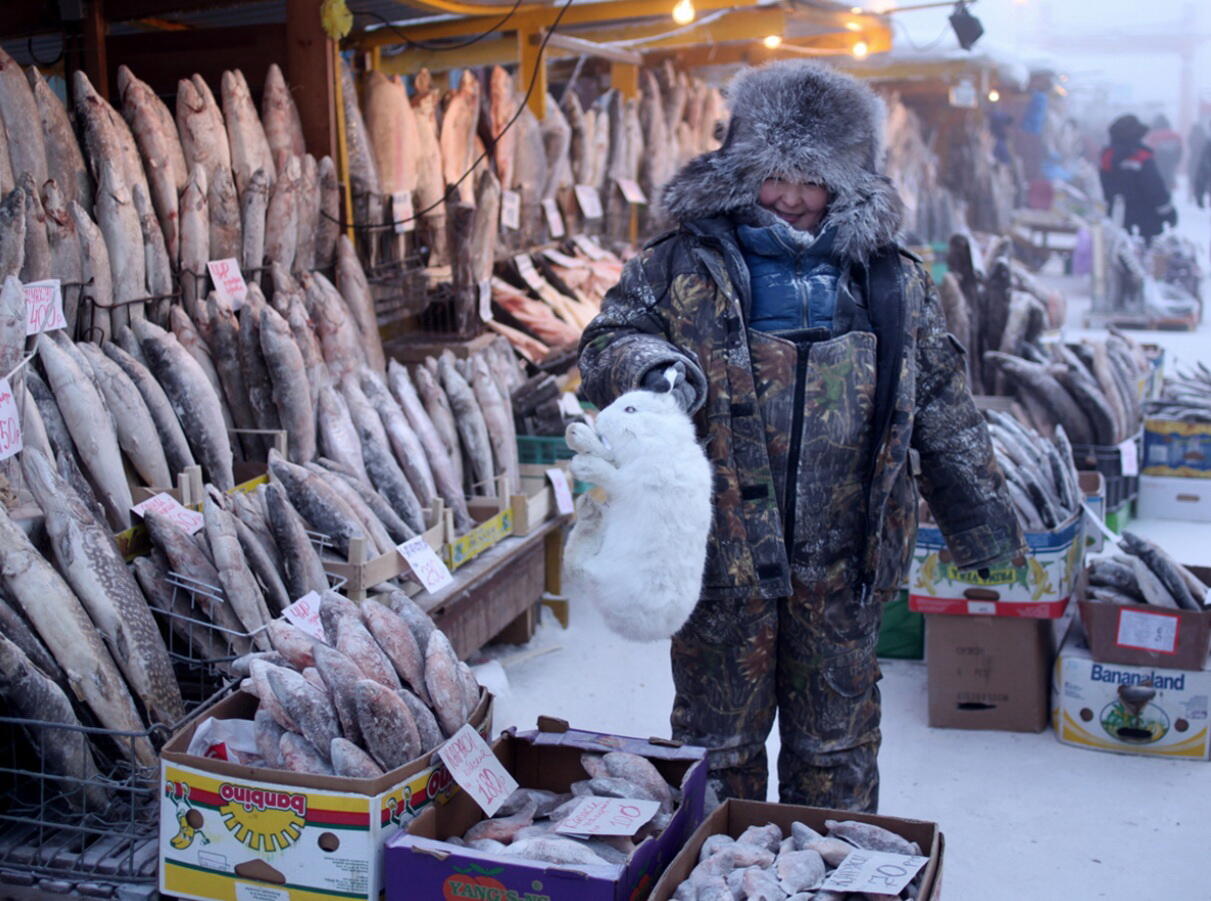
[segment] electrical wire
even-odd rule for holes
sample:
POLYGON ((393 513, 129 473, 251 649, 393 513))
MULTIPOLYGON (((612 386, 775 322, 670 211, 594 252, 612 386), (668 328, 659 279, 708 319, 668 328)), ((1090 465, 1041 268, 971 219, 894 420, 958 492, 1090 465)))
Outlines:
POLYGON ((468 39, 453 43, 442 41, 418 41, 410 38, 390 20, 375 11, 351 9, 352 15, 364 15, 378 20, 383 26, 391 31, 408 46, 419 49, 438 52, 456 50, 471 46, 485 39, 501 29, 517 11, 523 0, 516 0, 504 16, 485 31, 468 39))
MULTIPOLYGON (((439 207, 452 197, 453 193, 476 169, 488 156, 500 138, 504 136, 520 117, 527 107, 536 85, 540 66, 544 65, 543 54, 550 38, 555 32, 573 0, 566 0, 550 26, 545 32, 539 46, 533 71, 529 80, 528 87, 516 112, 505 124, 498 135, 491 138, 484 150, 458 179, 447 186, 442 199, 414 213, 410 217, 375 225, 353 223, 352 227, 357 230, 366 231, 380 231, 392 229, 399 225, 418 220, 425 214, 439 207)), ((348 228, 350 224, 321 210, 321 215, 328 219, 339 223, 342 228, 348 228)), ((465 72, 462 77, 475 77, 465 72)))
POLYGON ((914 51, 923 52, 931 50, 937 47, 951 31, 951 27, 948 23, 936 38, 922 45, 917 45, 912 39, 903 23, 890 16, 888 19, 893 28, 897 30, 899 35, 914 51))

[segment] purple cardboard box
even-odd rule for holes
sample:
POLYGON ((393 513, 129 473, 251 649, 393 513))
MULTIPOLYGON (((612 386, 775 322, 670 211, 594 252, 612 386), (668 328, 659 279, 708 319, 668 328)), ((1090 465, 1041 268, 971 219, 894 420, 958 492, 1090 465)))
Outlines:
POLYGON ((579 760, 583 752, 627 751, 649 758, 670 784, 681 786, 682 798, 668 827, 658 836, 644 839, 625 864, 574 866, 524 861, 448 844, 440 839, 462 834, 473 824, 483 819, 483 812, 465 792, 457 793, 449 803, 428 808, 387 843, 384 858, 387 901, 478 898, 508 901, 637 901, 648 896, 665 867, 669 864, 703 818, 706 767, 703 748, 570 729, 561 721, 544 718, 539 723, 541 731, 518 734, 506 731, 492 746, 494 753, 522 786, 566 793, 573 782, 588 778, 579 760))

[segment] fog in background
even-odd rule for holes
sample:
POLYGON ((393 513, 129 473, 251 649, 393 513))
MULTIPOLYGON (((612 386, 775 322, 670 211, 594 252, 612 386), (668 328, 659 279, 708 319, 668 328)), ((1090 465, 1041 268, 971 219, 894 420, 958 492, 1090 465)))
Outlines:
MULTIPOLYGON (((986 30, 974 51, 1004 52, 1031 65, 1050 61, 1057 70, 1070 74, 1066 83, 1072 94, 1070 109, 1104 121, 1122 112, 1135 112, 1147 120, 1162 111, 1175 126, 1192 123, 1201 99, 1203 120, 1211 116, 1211 2, 1184 0, 980 0, 969 7, 986 30), (1190 102, 1183 110, 1179 95, 1181 60, 1176 40, 1188 35, 1201 37, 1192 58, 1190 102)), ((930 47, 935 50, 956 50, 959 46, 947 22, 950 9, 941 8, 894 14, 896 50, 930 47)), ((867 0, 862 4, 871 10, 879 8, 879 0, 867 0)))

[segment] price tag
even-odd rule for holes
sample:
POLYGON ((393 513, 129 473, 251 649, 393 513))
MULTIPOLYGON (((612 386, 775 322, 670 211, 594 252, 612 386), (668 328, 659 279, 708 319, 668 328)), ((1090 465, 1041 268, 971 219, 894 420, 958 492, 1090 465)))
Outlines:
POLYGON ((480 318, 484 321, 491 321, 494 317, 492 309, 492 288, 490 279, 485 279, 478 284, 478 305, 480 318))
POLYGON ((559 238, 563 236, 566 231, 562 215, 554 198, 548 198, 541 201, 541 205, 546 219, 549 233, 552 238, 559 238))
POLYGON ((7 378, 0 378, 0 460, 6 459, 22 450, 23 446, 23 439, 21 427, 21 418, 16 403, 14 395, 7 378))
POLYGON ((1126 477, 1139 476, 1139 468, 1138 449, 1134 439, 1129 439, 1117 445, 1121 455, 1121 465, 1122 475, 1126 477))
POLYGON ((26 336, 66 327, 60 279, 48 279, 29 283, 23 285, 27 313, 26 336))
POLYGON ((902 889, 909 884, 916 874, 928 861, 927 857, 855 849, 848 854, 841 863, 820 886, 820 890, 832 892, 897 896, 902 889))
POLYGON ((513 230, 518 230, 520 226, 521 196, 517 191, 506 190, 501 193, 500 212, 500 221, 501 227, 513 230))
POLYGON ((131 511, 140 516, 150 511, 163 516, 191 536, 203 527, 204 519, 203 514, 189 509, 181 505, 170 493, 162 492, 145 501, 132 507, 131 511))
POLYGON ((546 469, 546 475, 551 482, 555 495, 557 510, 562 515, 574 513, 574 504, 566 472, 556 467, 546 469))
POLYGON ((393 193, 392 198, 392 217, 395 234, 403 234, 413 231, 416 225, 414 215, 413 204, 411 192, 402 191, 393 193))
POLYGON ((646 800, 586 797, 557 825, 556 832, 565 834, 631 836, 655 815, 660 806, 659 802, 646 800))
POLYGON ((418 536, 397 546, 398 551, 407 563, 409 567, 425 589, 431 593, 451 583, 453 578, 448 569, 425 540, 423 536, 418 536))
POLYGON ((487 816, 493 816, 506 799, 519 787, 518 782, 504 768, 483 739, 470 724, 464 724, 437 752, 455 781, 482 809, 487 816))
POLYGON ((326 643, 328 641, 320 617, 321 598, 317 592, 311 591, 301 597, 292 604, 282 610, 285 619, 311 637, 326 643))
POLYGON ((1119 612, 1116 643, 1120 647, 1153 651, 1164 654, 1176 654, 1180 622, 1179 615, 1121 608, 1119 612))
POLYGON ((586 219, 598 219, 602 217, 603 213, 600 197, 596 188, 589 185, 576 185, 574 189, 578 204, 586 219))
POLYGON ((581 234, 573 237, 573 243, 587 256, 592 260, 596 261, 600 261, 604 259, 608 256, 606 252, 590 238, 585 235, 581 234))
POLYGON ((560 394, 558 403, 561 411, 567 416, 572 418, 583 417, 584 411, 574 393, 567 391, 560 394))
POLYGON ((970 615, 995 615, 997 607, 996 602, 992 601, 967 601, 967 613, 970 615))
POLYGON ((535 268, 533 262, 528 254, 519 254, 514 257, 514 261, 523 280, 531 289, 537 292, 542 290, 545 286, 545 283, 535 268))
POLYGON ((566 268, 584 268, 586 264, 583 261, 554 249, 547 249, 543 251, 543 255, 552 263, 566 268))
POLYGON ((629 204, 646 204, 647 200, 646 196, 639 185, 634 179, 626 178, 618 178, 616 182, 621 192, 629 204))
POLYGON ((247 293, 247 285, 241 273, 238 261, 234 257, 215 261, 209 261, 207 265, 216 293, 230 304, 233 310, 237 311, 243 306, 247 293))

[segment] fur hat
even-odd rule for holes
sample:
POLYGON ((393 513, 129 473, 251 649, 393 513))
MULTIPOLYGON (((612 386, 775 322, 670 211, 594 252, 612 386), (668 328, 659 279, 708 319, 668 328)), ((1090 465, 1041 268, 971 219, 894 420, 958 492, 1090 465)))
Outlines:
POLYGON ((740 72, 726 89, 731 118, 722 148, 694 158, 668 182, 662 193, 662 209, 672 219, 683 220, 742 213, 759 222, 773 221, 773 216, 756 205, 761 184, 769 178, 822 184, 831 192, 827 222, 836 229, 836 250, 842 256, 862 261, 878 249, 894 243, 901 224, 902 202, 889 180, 877 172, 883 152, 884 104, 867 86, 847 74, 811 61, 782 61, 740 72))

